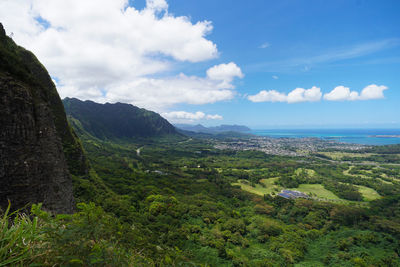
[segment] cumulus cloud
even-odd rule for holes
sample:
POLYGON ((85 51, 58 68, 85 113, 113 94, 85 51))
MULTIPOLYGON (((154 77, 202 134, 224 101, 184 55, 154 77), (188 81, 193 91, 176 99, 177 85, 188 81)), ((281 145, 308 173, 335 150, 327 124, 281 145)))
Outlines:
POLYGON ((113 102, 125 102, 134 103, 140 106, 150 108, 157 110, 161 103, 164 107, 170 107, 179 103, 195 104, 197 105, 211 103, 234 98, 235 92, 223 86, 217 81, 212 80, 195 76, 188 76, 181 74, 173 77, 154 79, 144 77, 136 79, 134 81, 109 87, 108 91, 105 94, 103 102, 107 100, 113 102))
POLYGON ((267 42, 263 43, 263 44, 259 46, 259 48, 264 49, 270 47, 270 44, 267 42))
POLYGON ((325 100, 334 101, 352 100, 356 100, 359 97, 357 92, 352 91, 351 93, 350 88, 342 86, 337 86, 330 92, 325 94, 324 97, 325 100))
POLYGON ((168 3, 164 0, 147 0, 145 8, 141 10, 129 5, 127 0, 51 0, 1 0, 0 5, 0 17, 8 33, 13 32, 16 42, 34 52, 50 72, 51 76, 56 79, 59 92, 62 97, 75 97, 103 102, 122 101, 157 110, 161 110, 178 103, 201 104, 230 99, 234 96, 232 80, 236 77, 243 77, 241 70, 235 63, 222 64, 210 68, 205 77, 190 76, 179 74, 166 77, 164 73, 171 73, 176 62, 199 62, 216 58, 218 54, 217 45, 205 37, 214 29, 210 21, 191 22, 187 16, 178 16, 168 13, 168 3))
POLYGON ((207 70, 207 77, 211 80, 217 81, 221 81, 221 87, 229 88, 233 88, 232 87, 231 83, 235 77, 243 78, 244 76, 241 70, 234 62, 231 62, 227 64, 220 64, 212 67, 207 70))
POLYGON ((221 120, 224 118, 220 115, 216 114, 212 115, 207 115, 206 118, 210 120, 221 120))
POLYGON ((248 96, 248 99, 253 102, 285 102, 287 98, 287 96, 286 95, 275 90, 271 90, 267 91, 266 90, 262 90, 257 94, 248 96))
POLYGON ((273 75, 272 78, 276 80, 280 78, 276 75, 273 75))
POLYGON ((203 113, 205 112, 198 111, 194 113, 192 113, 184 111, 173 111, 171 112, 166 112, 162 113, 162 116, 174 123, 192 123, 196 121, 205 119, 208 120, 222 120, 223 118, 221 115, 215 114, 214 115, 208 114, 203 113))
POLYGON ((257 94, 248 96, 248 99, 253 102, 285 102, 289 103, 308 102, 315 102, 320 100, 322 95, 320 88, 314 86, 309 89, 297 88, 293 90, 287 94, 282 93, 275 90, 268 90, 270 91, 262 90, 257 94))
POLYGON ((374 84, 370 85, 369 85, 362 90, 360 95, 360 99, 362 100, 379 99, 384 98, 384 96, 383 91, 388 89, 388 87, 383 85, 379 86, 374 84))
POLYGON ((359 93, 355 91, 351 91, 350 88, 342 86, 338 86, 334 88, 331 92, 327 93, 324 95, 324 99, 330 101, 345 101, 366 100, 379 99, 384 98, 384 94, 383 91, 389 88, 383 85, 379 86, 374 84, 371 84, 366 87, 359 93))

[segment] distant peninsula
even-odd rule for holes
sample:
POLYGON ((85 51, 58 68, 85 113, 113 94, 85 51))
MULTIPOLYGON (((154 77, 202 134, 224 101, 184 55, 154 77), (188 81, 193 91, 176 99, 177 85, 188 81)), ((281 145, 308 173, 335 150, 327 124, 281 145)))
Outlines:
POLYGON ((400 135, 372 135, 368 137, 383 138, 400 138, 400 135))

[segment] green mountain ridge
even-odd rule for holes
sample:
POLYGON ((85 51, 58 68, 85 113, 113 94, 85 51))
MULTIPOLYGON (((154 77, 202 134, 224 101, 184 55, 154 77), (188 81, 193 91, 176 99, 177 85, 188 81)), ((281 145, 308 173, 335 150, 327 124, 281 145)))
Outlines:
POLYGON ((96 103, 92 101, 84 101, 74 98, 65 98, 63 102, 66 112, 73 124, 79 121, 80 129, 95 137, 103 140, 130 139, 140 137, 150 137, 166 135, 179 135, 175 128, 157 113, 128 104, 119 103, 111 104, 110 103, 102 104, 96 103))

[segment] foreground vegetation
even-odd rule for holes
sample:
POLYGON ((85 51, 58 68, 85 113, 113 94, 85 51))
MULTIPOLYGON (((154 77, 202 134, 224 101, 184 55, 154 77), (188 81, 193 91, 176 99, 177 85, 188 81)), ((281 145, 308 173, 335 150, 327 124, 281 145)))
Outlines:
MULTIPOLYGON (((1 223, 0 266, 14 265, 75 266, 277 266, 400 266, 400 237, 400 169, 394 165, 357 165, 357 161, 326 160, 314 155, 300 158, 267 155, 256 151, 215 150, 213 141, 193 139, 178 136, 130 141, 102 141, 79 130, 92 168, 90 175, 86 178, 74 177, 75 197, 79 203, 75 214, 52 216, 34 205, 29 216, 12 214, 4 210, 1 223), (310 199, 287 199, 277 196, 281 189, 290 189, 302 191, 310 195, 310 199)), ((375 157, 386 155, 371 151, 375 157)))

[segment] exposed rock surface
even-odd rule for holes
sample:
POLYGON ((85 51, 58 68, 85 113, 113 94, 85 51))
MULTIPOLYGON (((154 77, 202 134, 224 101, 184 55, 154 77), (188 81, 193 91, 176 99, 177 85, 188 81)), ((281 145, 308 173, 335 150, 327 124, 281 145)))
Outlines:
POLYGON ((72 182, 70 172, 77 175, 84 174, 89 170, 79 141, 68 124, 61 100, 51 79, 45 68, 38 61, 32 53, 18 46, 6 35, 2 25, 0 24, 0 161, 0 206, 5 207, 10 199, 13 208, 20 208, 33 203, 41 202, 46 209, 55 212, 69 213, 73 211, 74 203, 72 182))

